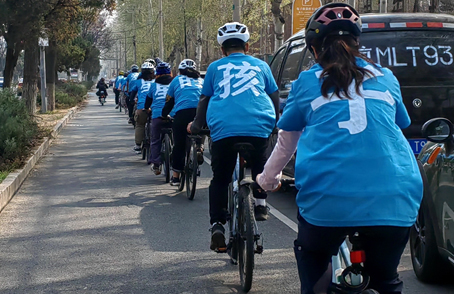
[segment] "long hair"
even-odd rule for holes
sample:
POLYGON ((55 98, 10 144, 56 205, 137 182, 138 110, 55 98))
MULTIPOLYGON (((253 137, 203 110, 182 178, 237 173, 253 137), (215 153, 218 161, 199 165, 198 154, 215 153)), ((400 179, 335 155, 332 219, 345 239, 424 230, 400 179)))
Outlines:
POLYGON ((323 41, 314 40, 314 48, 318 55, 317 60, 324 70, 319 78, 323 81, 321 88, 321 92, 324 97, 328 98, 328 94, 333 91, 340 98, 342 94, 348 99, 352 99, 349 87, 355 81, 355 89, 357 94, 361 96, 360 87, 366 76, 375 77, 371 70, 360 67, 356 64, 356 56, 375 65, 375 63, 359 52, 359 43, 357 39, 348 35, 335 35, 326 37, 323 41))
POLYGON ((200 72, 194 69, 190 68, 185 68, 187 69, 180 69, 179 71, 181 75, 184 75, 189 77, 190 78, 197 79, 201 77, 200 72))

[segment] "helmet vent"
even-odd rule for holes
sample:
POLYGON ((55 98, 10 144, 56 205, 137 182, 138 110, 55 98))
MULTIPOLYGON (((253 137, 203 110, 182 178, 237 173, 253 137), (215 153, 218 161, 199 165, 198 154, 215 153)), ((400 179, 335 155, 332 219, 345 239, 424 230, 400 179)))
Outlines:
POLYGON ((344 10, 343 13, 343 17, 349 19, 352 15, 352 13, 348 10, 344 10))
POLYGON ((329 11, 326 15, 327 18, 333 20, 337 19, 338 18, 334 11, 329 11))
POLYGON ((246 31, 246 28, 243 27, 240 32, 243 33, 247 32, 246 31))

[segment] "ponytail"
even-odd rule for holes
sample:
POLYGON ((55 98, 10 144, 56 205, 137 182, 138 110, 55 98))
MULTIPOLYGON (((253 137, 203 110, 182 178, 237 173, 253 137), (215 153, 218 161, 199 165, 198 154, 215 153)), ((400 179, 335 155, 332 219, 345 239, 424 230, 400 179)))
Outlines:
POLYGON ((325 37, 322 44, 314 42, 315 51, 319 54, 317 60, 324 69, 320 77, 323 81, 321 88, 321 92, 324 97, 328 98, 328 94, 333 91, 339 97, 343 96, 348 99, 352 99, 351 92, 349 92, 349 88, 353 81, 355 82, 355 89, 357 94, 361 96, 360 87, 366 76, 374 77, 372 71, 361 67, 356 64, 356 57, 361 58, 374 65, 375 63, 359 52, 359 44, 356 38, 347 35, 341 36, 338 35, 325 37))
POLYGON ((199 72, 196 70, 191 68, 187 68, 185 69, 181 69, 179 70, 181 75, 184 75, 189 77, 190 78, 197 79, 201 77, 200 72, 199 72))

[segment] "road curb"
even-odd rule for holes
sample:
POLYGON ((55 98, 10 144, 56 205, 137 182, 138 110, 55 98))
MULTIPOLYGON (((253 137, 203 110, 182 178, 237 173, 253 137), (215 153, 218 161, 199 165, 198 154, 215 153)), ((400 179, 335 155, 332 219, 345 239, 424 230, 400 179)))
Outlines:
POLYGON ((45 137, 43 143, 38 147, 34 150, 32 156, 27 160, 25 165, 22 169, 14 171, 7 176, 0 185, 0 213, 4 208, 14 196, 38 161, 39 161, 48 150, 54 138, 56 138, 63 128, 65 127, 69 120, 73 118, 75 114, 79 111, 81 107, 77 106, 68 110, 68 112, 63 118, 59 120, 57 124, 53 129, 50 137, 45 137))

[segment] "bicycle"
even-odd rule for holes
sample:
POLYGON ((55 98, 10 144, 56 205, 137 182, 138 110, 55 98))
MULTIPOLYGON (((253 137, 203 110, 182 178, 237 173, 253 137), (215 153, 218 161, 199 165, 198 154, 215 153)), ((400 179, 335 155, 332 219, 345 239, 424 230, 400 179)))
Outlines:
POLYGON ((162 128, 162 139, 161 156, 163 163, 165 179, 166 183, 170 183, 171 161, 171 157, 173 146, 173 140, 171 124, 172 119, 169 119, 169 125, 168 127, 162 128))
POLYGON ((197 177, 200 176, 200 172, 198 160, 198 152, 201 148, 202 140, 204 135, 209 135, 210 132, 207 128, 206 130, 202 130, 196 135, 188 135, 187 145, 186 152, 186 158, 184 170, 180 175, 180 180, 181 192, 185 184, 181 184, 181 182, 186 182, 186 192, 188 200, 193 200, 195 195, 196 189, 197 177))
POLYGON ((249 152, 254 150, 253 144, 247 143, 236 143, 233 147, 237 152, 237 162, 232 176, 232 180, 229 186, 228 199, 228 208, 229 216, 228 220, 229 232, 229 241, 225 250, 218 250, 217 253, 228 253, 232 264, 238 264, 239 268, 241 286, 243 291, 247 292, 251 289, 253 276, 254 262, 254 255, 263 253, 263 243, 254 214, 254 205, 252 197, 253 181, 245 180, 245 162, 244 157, 248 157, 249 152))
MULTIPOLYGON (((351 251, 349 248, 346 241, 343 242, 340 247, 337 255, 332 257, 331 268, 332 269, 331 280, 328 293, 333 294, 379 294, 376 290, 370 289, 366 289, 370 281, 370 277, 363 267, 363 263, 365 262, 365 253, 361 245, 361 237, 360 233, 356 232, 348 235, 348 239, 352 246, 351 251)), ((295 184, 294 179, 282 179, 279 189, 287 188, 295 184)))
POLYGON ((151 116, 151 112, 149 115, 148 113, 147 121, 145 125, 144 135, 142 143, 142 160, 148 159, 150 153, 151 133, 151 125, 152 121, 151 116))

